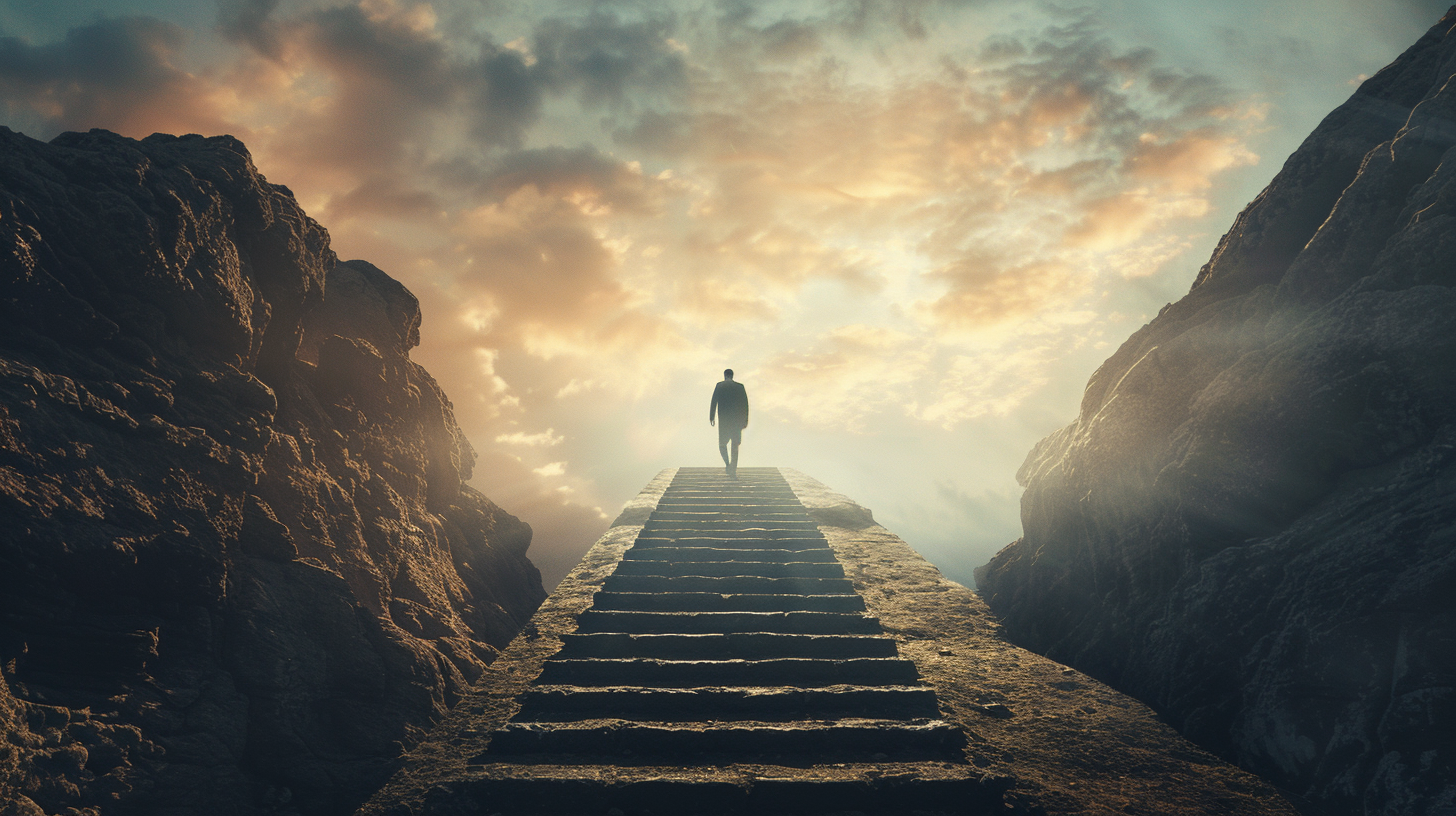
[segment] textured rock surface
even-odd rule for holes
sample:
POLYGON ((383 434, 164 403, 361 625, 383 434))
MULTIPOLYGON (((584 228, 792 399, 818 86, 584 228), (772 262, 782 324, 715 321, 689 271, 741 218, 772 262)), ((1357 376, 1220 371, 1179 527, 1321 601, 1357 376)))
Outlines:
POLYGON ((418 341, 419 305, 405 288, 365 262, 335 263, 326 232, 304 214, 286 189, 266 183, 236 139, 154 136, 138 142, 106 133, 64 134, 47 145, 0 128, 0 531, 0 727, 0 800, 24 813, 348 813, 391 772, 398 755, 444 714, 523 624, 545 594, 525 553, 531 529, 466 485, 475 458, 436 382, 407 355, 418 341))
POLYGON ((1188 736, 1293 791, 1312 813, 1427 814, 1456 812, 1456 416, 1456 84, 1456 13, 1443 21, 1324 120, 1235 223, 1187 295, 1130 338, 1090 380, 1077 421, 1039 443, 1022 467, 1024 535, 977 572, 980 588, 1014 640, 1147 700, 1188 736))

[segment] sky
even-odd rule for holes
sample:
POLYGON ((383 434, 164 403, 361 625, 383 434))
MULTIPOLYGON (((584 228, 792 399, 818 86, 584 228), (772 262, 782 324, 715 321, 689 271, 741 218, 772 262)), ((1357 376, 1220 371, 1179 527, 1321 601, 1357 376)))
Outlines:
POLYGON ((0 0, 0 123, 39 139, 98 126, 139 139, 153 132, 231 134, 243 140, 269 181, 285 185, 328 231, 340 259, 365 258, 409 286, 423 305, 422 345, 411 354, 439 380, 479 455, 472 484, 536 529, 530 553, 551 588, 646 482, 662 468, 721 464, 706 414, 714 382, 731 366, 751 398, 740 464, 797 468, 856 500, 955 580, 971 584, 971 571, 1020 535, 1018 467, 1037 440, 1073 420, 1088 376, 1133 332, 1186 291, 1220 236, 1321 118, 1437 22, 1448 6, 1420 0, 1107 0, 1093 4, 1004 0, 822 0, 818 2, 502 2, 498 0, 0 0))

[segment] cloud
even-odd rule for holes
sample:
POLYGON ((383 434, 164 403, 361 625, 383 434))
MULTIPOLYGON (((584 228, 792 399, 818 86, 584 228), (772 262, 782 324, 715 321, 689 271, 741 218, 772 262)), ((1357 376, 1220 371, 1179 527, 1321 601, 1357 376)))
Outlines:
POLYGON ((435 118, 457 101, 458 74, 431 16, 420 13, 421 6, 406 8, 380 6, 367 9, 362 4, 328 8, 289 21, 289 30, 297 43, 295 71, 320 71, 332 84, 328 93, 317 93, 295 112, 289 146, 311 162, 345 170, 366 178, 381 172, 400 172, 414 162, 434 130, 435 118))
POLYGON ((537 71, 533 70, 528 57, 514 50, 485 45, 479 62, 463 70, 472 110, 472 133, 488 143, 496 143, 514 147, 521 145, 526 130, 539 119, 545 93, 537 71))
POLYGON ((587 108, 627 106, 632 94, 640 93, 669 98, 686 90, 686 65, 680 49, 674 47, 671 38, 674 26, 670 18, 624 21, 612 14, 593 12, 583 20, 551 19, 542 22, 535 31, 532 52, 544 81, 557 88, 576 90, 581 104, 587 108))
POLYGON ((627 306, 628 294, 613 273, 616 258, 593 231, 589 219, 575 203, 543 194, 534 184, 520 187, 498 203, 483 204, 458 215, 453 231, 467 265, 453 276, 456 286, 466 292, 484 292, 502 311, 502 317, 494 323, 487 339, 518 342, 536 328, 558 328, 578 333, 601 322, 627 306))
POLYGON ((1161 138, 1152 132, 1140 136, 1138 146, 1127 154, 1124 160, 1124 169, 1131 178, 1158 183, 1174 194, 1194 194, 1209 189, 1215 175, 1231 168, 1253 164, 1259 160, 1237 135, 1207 125, 1169 138, 1161 138))
POLYGON ((1138 191, 1120 193, 1085 203, 1080 219, 1066 230, 1065 241, 1070 246, 1105 251, 1121 248, 1139 241, 1169 220, 1181 218, 1196 218, 1207 213, 1210 205, 1206 199, 1193 197, 1164 198, 1138 191))
POLYGON ((760 34, 761 52, 765 59, 777 62, 794 61, 819 54, 824 46, 822 39, 817 27, 795 20, 781 20, 765 28, 760 34))
POLYGON ((37 46, 15 37, 0 38, 0 98, 12 112, 21 112, 50 131, 103 127, 143 137, 155 131, 216 133, 223 127, 215 88, 173 65, 190 35, 178 26, 149 17, 108 18, 69 30, 60 42, 37 46))
POLYGON ((218 29, 229 40, 245 43, 269 57, 278 57, 281 49, 279 25, 269 18, 279 5, 279 0, 219 0, 218 29))
POLYGON ((602 507, 624 498, 610 492, 677 455, 677 418, 707 407, 679 393, 729 362, 753 381, 755 403, 783 420, 787 432, 934 433, 1035 400, 1055 363, 1077 346, 1101 292, 1153 272, 1191 245, 1185 227, 1209 208, 1222 174, 1251 162, 1252 105, 1209 75, 1176 67, 1181 55, 1114 44, 1096 16, 1022 4, 848 0, 781 6, 729 2, 704 6, 459 4, 385 0, 221 0, 213 29, 192 32, 145 17, 100 21, 46 45, 0 39, 0 97, 49 128, 107 126, 138 137, 160 128, 241 135, 270 179, 289 185, 347 255, 371 259, 418 294, 426 316, 418 356, 454 398, 457 417, 481 450, 478 486, 538 528, 532 557, 565 570, 604 525, 602 507))
POLYGON ((507 434, 500 434, 495 437, 495 442, 504 444, 535 447, 540 446, 555 446, 564 441, 564 437, 556 433, 551 427, 542 432, 531 434, 519 431, 507 434))
POLYGON ((960 258, 930 273, 928 278, 946 283, 948 291, 928 304, 928 313, 943 326, 964 329, 986 328, 1011 320, 1027 318, 1067 302, 1079 291, 1078 277, 1072 268, 1055 260, 1029 260, 1018 263, 1003 256, 978 254, 960 258))
POLYGON ((965 421, 988 415, 1006 415, 1020 407, 1025 400, 1046 384, 1048 364, 1065 352, 1053 344, 1041 343, 1027 347, 999 349, 993 354, 959 355, 953 357, 933 393, 932 399, 912 407, 912 412, 917 419, 949 429, 965 421))
POLYGON ((426 218, 434 216, 446 209, 447 205, 436 192, 414 186, 409 179, 400 178, 393 174, 382 173, 362 178, 356 186, 330 200, 327 216, 330 223, 342 218, 383 216, 403 219, 426 218))
POLYGON ((569 201, 588 214, 607 214, 602 208, 614 211, 651 215, 660 209, 665 186, 662 181, 645 176, 639 164, 612 158, 591 147, 570 148, 552 147, 510 152, 484 174, 479 188, 485 199, 500 202, 528 185, 544 197, 569 201))
POLYGON ((781 316, 781 309, 763 288, 741 279, 724 279, 717 277, 697 276, 682 284, 676 299, 681 314, 719 325, 752 321, 774 322, 781 316))
POLYGON ((923 340, 889 328, 849 324, 822 335, 807 351, 781 351, 749 374, 750 379, 764 383, 757 398, 766 409, 798 417, 803 422, 855 431, 864 431, 873 417, 889 412, 897 412, 913 400, 912 387, 923 378, 930 364, 932 351, 923 340))

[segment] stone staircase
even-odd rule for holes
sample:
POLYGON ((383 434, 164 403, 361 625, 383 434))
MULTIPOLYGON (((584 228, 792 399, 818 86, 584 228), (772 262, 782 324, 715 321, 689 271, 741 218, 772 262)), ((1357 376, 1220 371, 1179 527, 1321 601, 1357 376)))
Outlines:
POLYGON ((473 761, 480 773, 470 795, 486 813, 621 814, 752 813, 990 813, 1000 808, 1000 792, 964 761, 964 733, 941 719, 935 695, 867 610, 822 533, 776 468, 745 468, 733 479, 717 468, 680 468, 638 534, 555 653, 516 698, 519 709, 473 761))

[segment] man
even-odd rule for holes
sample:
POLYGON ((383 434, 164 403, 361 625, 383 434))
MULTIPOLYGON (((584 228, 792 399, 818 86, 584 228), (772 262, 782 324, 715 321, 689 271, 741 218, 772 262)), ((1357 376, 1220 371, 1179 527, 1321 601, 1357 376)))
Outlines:
POLYGON ((716 384, 710 406, 710 425, 718 424, 720 452, 724 461, 727 475, 735 477, 742 431, 748 424, 749 408, 745 387, 734 380, 733 369, 725 369, 724 380, 716 384), (731 458, 728 447, 731 440, 731 458), (715 414, 719 421, 715 423, 715 414))

